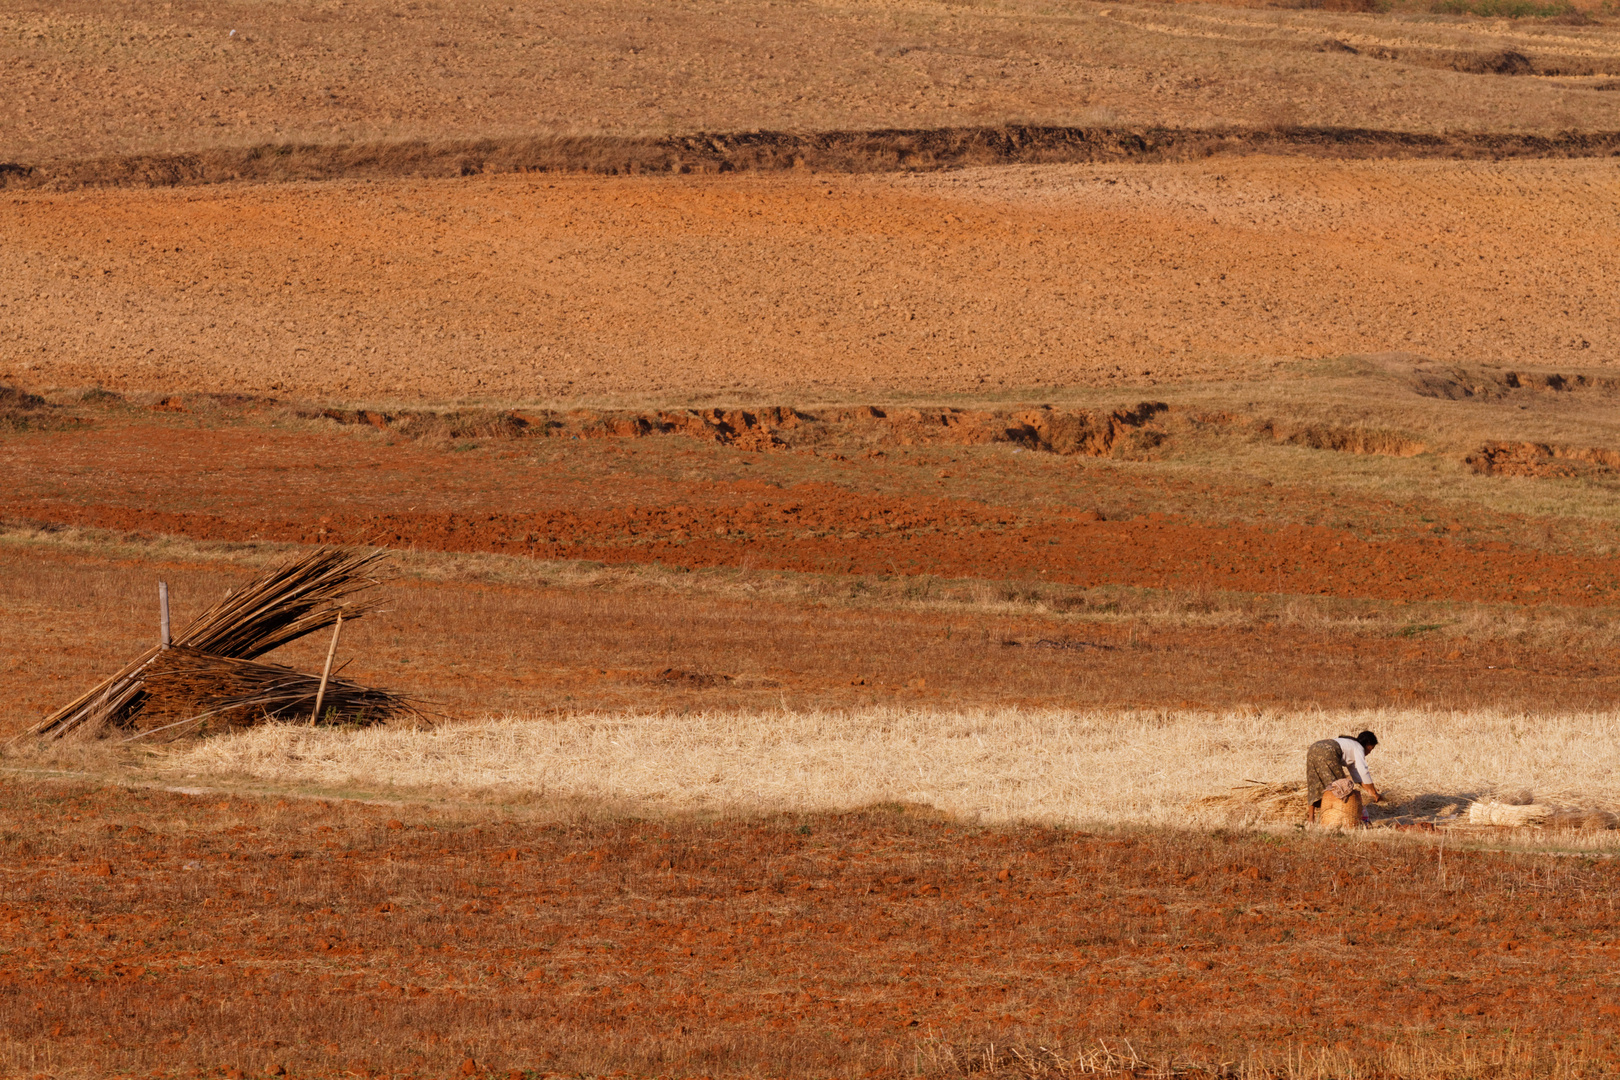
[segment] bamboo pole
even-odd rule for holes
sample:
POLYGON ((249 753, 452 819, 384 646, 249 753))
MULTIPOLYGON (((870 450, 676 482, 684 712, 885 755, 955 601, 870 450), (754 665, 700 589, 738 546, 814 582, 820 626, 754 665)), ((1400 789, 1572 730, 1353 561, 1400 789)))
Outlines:
POLYGON ((160 607, 160 642, 162 646, 167 647, 171 644, 171 626, 169 596, 168 583, 161 580, 158 584, 160 607))
POLYGON ((334 631, 326 658, 311 720, 311 725, 318 723, 325 694, 342 626, 342 613, 341 608, 337 613, 334 631))

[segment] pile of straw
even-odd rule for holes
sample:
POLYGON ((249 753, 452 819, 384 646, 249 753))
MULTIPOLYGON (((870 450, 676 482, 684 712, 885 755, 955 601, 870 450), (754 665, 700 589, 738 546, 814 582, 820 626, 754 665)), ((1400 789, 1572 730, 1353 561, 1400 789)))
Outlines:
POLYGON ((1245 780, 1243 785, 1229 792, 1201 797, 1188 805, 1188 811, 1199 816, 1215 815, 1226 818, 1232 824, 1285 823, 1304 822, 1307 813, 1306 787, 1303 782, 1267 782, 1245 780))
MULTIPOLYGON (((266 719, 313 716, 322 678, 256 660, 264 654, 306 635, 380 610, 373 590, 379 583, 369 572, 385 553, 356 553, 321 547, 280 566, 250 586, 230 594, 199 617, 169 645, 157 645, 41 721, 31 733, 59 739, 71 733, 102 735, 113 729, 139 732, 134 739, 161 731, 182 735, 214 725, 242 726, 266 719)), ((401 714, 419 715, 405 698, 340 680, 328 680, 319 722, 372 722, 401 714)))
POLYGON ((1577 808, 1554 810, 1546 820, 1546 827, 1554 829, 1561 829, 1591 831, 1603 831, 1620 829, 1620 816, 1613 812, 1597 809, 1582 809, 1577 808))

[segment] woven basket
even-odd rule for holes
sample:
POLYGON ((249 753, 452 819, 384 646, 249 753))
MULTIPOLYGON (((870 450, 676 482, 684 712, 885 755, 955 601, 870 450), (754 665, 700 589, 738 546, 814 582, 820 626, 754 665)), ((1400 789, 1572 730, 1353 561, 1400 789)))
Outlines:
POLYGON ((1353 829, 1361 826, 1362 822, 1363 801, 1360 791, 1356 790, 1351 793, 1346 800, 1339 800, 1330 792, 1323 793, 1317 818, 1318 823, 1324 828, 1353 829))

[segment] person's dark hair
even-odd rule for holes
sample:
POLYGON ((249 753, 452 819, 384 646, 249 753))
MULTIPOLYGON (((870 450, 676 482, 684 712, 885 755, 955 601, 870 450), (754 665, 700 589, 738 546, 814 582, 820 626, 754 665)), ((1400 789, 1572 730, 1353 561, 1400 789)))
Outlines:
POLYGON ((1364 730, 1355 737, 1356 741, 1362 745, 1365 750, 1370 750, 1378 745, 1378 738, 1371 730, 1364 730))

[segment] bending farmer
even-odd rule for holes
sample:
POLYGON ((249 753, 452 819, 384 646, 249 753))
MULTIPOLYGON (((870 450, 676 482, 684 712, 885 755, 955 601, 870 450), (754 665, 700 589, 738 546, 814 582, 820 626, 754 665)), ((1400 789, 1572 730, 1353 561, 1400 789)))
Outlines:
POLYGON ((1373 801, 1381 801, 1381 797, 1373 784, 1365 756, 1379 743, 1376 734, 1365 729, 1354 738, 1343 736, 1312 743, 1307 752, 1306 769, 1309 806, 1307 820, 1313 822, 1325 791, 1332 790, 1337 798, 1346 800, 1356 783, 1365 786, 1373 801))

